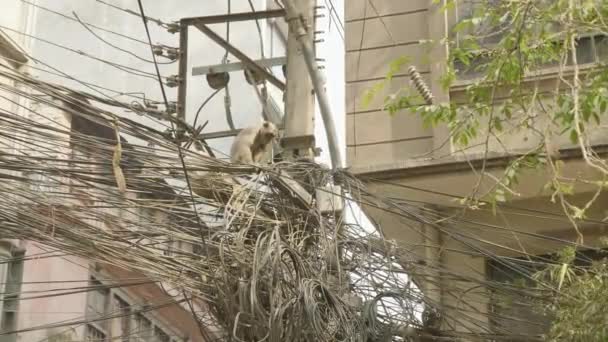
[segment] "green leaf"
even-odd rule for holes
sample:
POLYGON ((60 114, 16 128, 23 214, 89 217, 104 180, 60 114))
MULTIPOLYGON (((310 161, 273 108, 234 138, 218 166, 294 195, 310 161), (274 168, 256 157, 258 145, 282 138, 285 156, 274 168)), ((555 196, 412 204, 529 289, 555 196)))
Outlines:
POLYGON ((569 139, 570 137, 570 141, 574 144, 578 143, 579 136, 578 135, 578 131, 577 133, 576 129, 571 129, 569 139))
POLYGON ((563 284, 568 268, 568 264, 567 263, 563 263, 561 267, 559 276, 559 280, 557 289, 560 290, 563 284))

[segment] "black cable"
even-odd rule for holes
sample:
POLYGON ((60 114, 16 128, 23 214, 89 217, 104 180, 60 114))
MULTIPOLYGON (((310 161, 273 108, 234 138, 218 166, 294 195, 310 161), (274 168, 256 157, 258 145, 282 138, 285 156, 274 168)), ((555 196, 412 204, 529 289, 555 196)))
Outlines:
MULTIPOLYGON (((104 39, 96 33, 85 23, 80 19, 76 13, 77 12, 72 12, 74 16, 81 25, 90 33, 96 38, 102 42, 115 49, 119 51, 123 52, 136 58, 147 63, 153 63, 155 62, 144 58, 143 58, 136 54, 130 51, 117 46, 104 39)), ((158 63, 161 64, 170 64, 175 63, 175 59, 174 61, 165 62, 163 63, 158 63)))
MULTIPOLYGON (((225 87, 224 105, 225 111, 226 120, 229 128, 232 130, 236 129, 233 118, 231 110, 231 99, 229 87, 229 82, 225 87)), ((230 44, 230 21, 226 21, 226 41, 230 44)), ((232 0, 227 0, 227 14, 230 15, 232 11, 232 0)), ((227 48, 221 63, 225 64, 228 62, 228 58, 229 54, 227 48)))
MULTIPOLYGON (((185 178, 189 192, 190 198, 192 205, 192 210, 196 217, 199 228, 200 236, 203 244, 206 244, 206 240, 204 236, 203 229, 203 223, 200 218, 196 205, 196 202, 194 198, 191 182, 189 177, 182 150, 181 144, 180 142, 176 142, 178 154, 185 178)), ((161 89, 164 101, 168 108, 168 102, 160 74, 158 66, 156 63, 156 58, 152 46, 152 42, 150 33, 149 29, 142 2, 142 0, 138 0, 138 5, 140 10, 141 16, 145 29, 150 46, 151 51, 153 58, 155 62, 155 68, 157 73, 158 79, 159 84, 161 89)), ((171 126, 174 127, 174 125, 171 121, 171 126)), ((209 147, 207 151, 212 151, 209 147)))
POLYGON ((86 57, 93 60, 109 65, 117 69, 130 74, 142 77, 154 79, 154 74, 141 70, 117 63, 104 59, 96 57, 83 51, 71 48, 67 46, 57 43, 17 30, 1 25, 0 24, 0 29, 7 30, 20 35, 43 42, 52 46, 69 51, 75 54, 86 57))
POLYGON ((138 0, 139 10, 140 8, 141 15, 148 40, 153 59, 153 62, 155 66, 156 76, 157 76, 161 91, 164 102, 167 108, 169 107, 169 104, 160 72, 156 58, 156 55, 153 50, 151 37, 148 25, 147 23, 148 19, 144 13, 143 5, 141 0, 138 0))
MULTIPOLYGON (((118 36, 132 41, 146 45, 150 45, 148 43, 142 40, 117 32, 107 29, 87 22, 81 21, 85 24, 98 30, 118 36)), ((47 12, 52 13, 65 19, 76 22, 78 21, 68 15, 48 8, 26 0, 20 0, 24 3, 29 5, 47 12)))
MULTIPOLYGON (((135 16, 140 17, 140 14, 134 11, 129 9, 125 9, 115 5, 106 2, 101 0, 94 0, 97 2, 107 6, 126 13, 135 16)), ((145 16, 146 21, 151 21, 158 25, 162 27, 167 28, 171 25, 165 23, 159 19, 154 18, 145 16)), ((140 11, 141 13, 141 9, 140 7, 140 11)), ((150 41, 150 45, 152 45, 151 43, 150 41)))
POLYGON ((215 90, 210 96, 208 96, 199 107, 196 113, 195 118, 193 124, 193 126, 196 130, 196 126, 201 110, 205 107, 203 106, 207 105, 210 100, 214 98, 215 95, 219 93, 222 89, 222 88, 215 90))

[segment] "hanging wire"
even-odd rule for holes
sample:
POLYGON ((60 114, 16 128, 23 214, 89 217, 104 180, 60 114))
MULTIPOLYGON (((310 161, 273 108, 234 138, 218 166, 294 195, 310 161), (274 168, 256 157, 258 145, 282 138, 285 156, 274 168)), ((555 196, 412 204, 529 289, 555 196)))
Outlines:
MULTIPOLYGON (((231 107, 232 106, 231 102, 230 89, 229 90, 230 85, 228 81, 225 87, 224 104, 226 120, 228 125, 229 129, 234 130, 236 129, 233 118, 231 107)), ((230 44, 230 21, 226 21, 226 41, 230 44)), ((232 0, 227 0, 227 15, 230 15, 232 12, 232 0)), ((224 55, 222 59, 222 64, 228 64, 228 59, 229 53, 227 48, 224 55)))

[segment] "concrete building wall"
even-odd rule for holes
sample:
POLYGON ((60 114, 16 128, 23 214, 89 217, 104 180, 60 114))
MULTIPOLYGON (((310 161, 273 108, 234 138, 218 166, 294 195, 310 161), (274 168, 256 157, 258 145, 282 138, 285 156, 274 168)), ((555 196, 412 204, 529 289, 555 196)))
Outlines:
MULTIPOLYGON (((471 0, 460 0, 446 12, 431 0, 402 1, 392 0, 355 0, 346 7, 346 100, 347 164, 357 172, 364 172, 373 169, 389 170, 402 167, 405 161, 416 161, 448 159, 456 154, 474 159, 486 148, 487 129, 482 117, 480 121, 478 136, 470 140, 467 146, 455 145, 450 141, 449 132, 445 126, 430 128, 424 127, 420 118, 405 109, 392 116, 382 108, 385 98, 400 91, 414 91, 406 71, 410 64, 416 67, 433 93, 436 103, 461 102, 465 100, 465 88, 476 80, 477 74, 456 65, 458 76, 452 87, 446 91, 440 84, 440 78, 444 75, 447 58, 447 48, 439 42, 444 38, 459 39, 449 31, 458 21, 470 14, 471 0), (371 101, 367 101, 365 94, 385 78, 391 67, 391 63, 402 57, 407 58, 402 67, 371 101)), ((487 145, 490 152, 504 154, 526 151, 537 146, 545 137, 520 127, 523 113, 514 110, 511 120, 503 121, 503 132, 494 132, 487 145)), ((543 108, 530 106, 529 111, 539 113, 532 124, 543 133, 549 125, 542 117, 543 110, 553 111, 551 100, 547 98, 555 89, 559 68, 553 64, 530 74, 527 86, 543 100, 543 108)), ((591 36, 581 40, 579 46, 582 73, 594 63, 608 58, 608 49, 601 39, 591 36)), ((569 136, 555 127, 549 130, 552 134, 550 144, 561 149, 575 147, 569 140, 569 136)), ((604 144, 608 141, 606 128, 591 124, 588 128, 590 144, 604 144)), ((508 98, 510 89, 496 89, 497 107, 502 100, 508 98)), ((572 73, 571 67, 565 67, 564 78, 570 78, 572 73)))
POLYGON ((388 164, 432 152, 434 131, 423 127, 421 120, 405 112, 392 117, 382 110, 382 102, 385 97, 396 92, 410 81, 406 74, 407 66, 410 62, 428 79, 430 75, 430 66, 426 47, 420 42, 429 38, 429 1, 424 0, 406 1, 393 0, 383 1, 353 0, 345 7, 346 27, 346 112, 347 164, 354 167, 370 165, 388 164), (376 97, 371 103, 364 104, 365 92, 385 78, 392 62, 406 55, 409 61, 402 70, 395 74, 393 79, 376 97))
POLYGON ((61 256, 61 252, 52 252, 51 248, 27 241, 23 246, 26 251, 25 257, 29 259, 23 263, 23 279, 21 299, 19 305, 17 330, 28 329, 35 327, 42 328, 18 334, 18 341, 39 341, 58 334, 72 334, 77 339, 84 336, 84 325, 80 324, 64 327, 52 327, 60 322, 77 321, 85 319, 87 292, 82 292, 66 295, 52 295, 68 291, 67 289, 81 288, 89 285, 89 266, 87 261, 81 258, 70 256, 61 256), (44 328, 47 324, 49 328, 44 328))
MULTIPOLYGON (((416 66, 431 89, 437 103, 458 103, 464 100, 466 87, 474 81, 475 75, 461 74, 451 89, 443 90, 439 81, 446 68, 446 48, 437 43, 469 8, 461 5, 472 1, 459 0, 455 9, 445 12, 432 0, 352 0, 346 8, 346 112, 347 162, 353 172, 364 180, 369 191, 377 196, 401 199, 409 204, 408 208, 420 215, 418 220, 407 220, 399 213, 363 206, 365 211, 389 238, 397 241, 415 257, 423 259, 428 265, 437 267, 436 274, 423 274, 419 283, 428 298, 444 309, 447 321, 459 323, 448 327, 460 332, 493 332, 489 316, 493 294, 479 283, 492 277, 488 255, 518 258, 528 255, 545 255, 570 245, 577 240, 576 230, 565 216, 559 203, 553 203, 545 185, 551 180, 549 171, 528 170, 522 173, 512 191, 518 195, 507 204, 494 210, 488 206, 482 206, 476 210, 466 210, 456 200, 472 195, 472 189, 479 185, 478 195, 493 189, 497 181, 488 177, 479 182, 479 170, 484 162, 484 171, 497 179, 501 178, 509 162, 505 154, 529 150, 540 142, 542 138, 525 129, 508 129, 515 126, 515 122, 505 122, 505 132, 490 140, 485 154, 486 133, 481 122, 479 136, 466 146, 453 146, 446 127, 425 128, 419 118, 404 110, 393 116, 382 110, 384 98, 404 88, 411 89, 409 77, 405 73, 410 64, 416 66), (407 57, 407 62, 372 100, 365 104, 366 91, 370 90, 386 76, 393 61, 400 57, 407 57), (424 225, 416 222, 422 219, 433 224, 424 225), (432 45, 421 44, 425 40, 435 41, 432 45)), ((551 144, 561 149, 565 163, 563 176, 575 179, 601 179, 600 175, 581 160, 576 148, 566 136, 555 135, 551 144)), ((585 236, 585 246, 599 247, 600 236, 606 236, 606 224, 598 223, 606 217, 606 196, 599 196, 588 212, 588 220, 577 227, 585 236)), ((547 67, 531 77, 527 85, 532 91, 535 87, 548 109, 552 103, 544 97, 556 88, 556 68, 547 67)), ((582 207, 594 194, 598 187, 582 185, 567 200, 582 207)), ((590 144, 599 145, 608 143, 606 128, 591 127, 590 144)), ((498 99, 507 99, 509 89, 497 89, 498 99)), ((585 60, 606 58, 605 53, 585 60)), ((547 122, 536 120, 538 127, 546 126, 547 122)), ((580 48, 585 55, 585 45, 581 43, 580 48)), ((571 77, 566 69, 565 77, 571 77)))

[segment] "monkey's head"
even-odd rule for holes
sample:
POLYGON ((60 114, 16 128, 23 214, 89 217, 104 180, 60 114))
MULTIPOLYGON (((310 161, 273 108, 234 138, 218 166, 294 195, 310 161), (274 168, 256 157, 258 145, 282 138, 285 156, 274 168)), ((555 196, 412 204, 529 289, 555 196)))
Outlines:
POLYGON ((265 144, 266 144, 270 143, 273 139, 277 139, 278 137, 278 131, 276 127, 273 123, 268 121, 264 121, 261 128, 260 129, 259 133, 260 137, 265 144))

